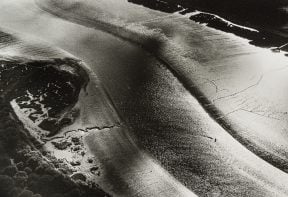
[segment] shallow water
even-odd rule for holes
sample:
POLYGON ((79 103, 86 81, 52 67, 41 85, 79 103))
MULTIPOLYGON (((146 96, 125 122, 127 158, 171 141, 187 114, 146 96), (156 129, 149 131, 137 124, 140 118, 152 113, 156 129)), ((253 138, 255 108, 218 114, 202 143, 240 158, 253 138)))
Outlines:
MULTIPOLYGON (((288 193, 282 182, 288 179, 286 174, 275 168, 253 154, 234 139, 213 120, 208 115, 196 100, 168 70, 152 56, 139 47, 109 34, 96 30, 60 20, 40 10, 30 1, 26 0, 23 5, 8 0, 2 2, 0 22, 5 26, 19 32, 28 34, 45 40, 68 51, 86 62, 107 88, 117 108, 128 124, 132 127, 133 133, 143 148, 157 159, 179 180, 191 190, 202 196, 239 196, 243 195, 254 196, 280 196, 288 193), (20 11, 27 7, 27 13, 20 11), (11 13, 16 13, 15 17, 11 17, 11 13), (250 189, 246 191, 248 184, 250 189)), ((182 45, 186 41, 176 35, 178 26, 174 29, 169 27, 170 22, 166 20, 166 29, 172 39, 182 45)), ((199 28, 200 32, 194 32, 194 36, 206 31, 205 27, 194 25, 195 29, 199 28)), ((133 5, 118 3, 121 8, 121 13, 133 5)), ((144 10, 144 14, 150 12, 142 8, 133 10, 131 15, 144 10)), ((203 55, 202 63, 208 62, 204 52, 198 52, 203 55)), ((198 43, 200 50, 206 50, 210 45, 206 43, 207 48, 198 43)), ((219 57, 224 54, 216 51, 213 57, 219 57)), ((105 143, 109 150, 118 150, 114 146, 109 149, 109 144, 105 143)), ((150 20, 156 16, 152 14, 145 18, 150 20)), ((108 135, 108 139, 114 140, 113 135, 108 135)), ((165 14, 158 13, 155 15, 163 17, 165 14)), ((244 45, 243 50, 252 49, 244 45)), ((100 143, 101 137, 98 142, 96 134, 95 143, 100 143)), ((192 39, 188 42, 193 43, 196 39, 192 39)), ((187 68, 187 73, 193 72, 187 68)), ((114 4, 116 10, 118 4, 114 4)), ((125 160, 129 167, 129 161, 125 160)), ((129 18, 129 14, 125 17, 129 18)))

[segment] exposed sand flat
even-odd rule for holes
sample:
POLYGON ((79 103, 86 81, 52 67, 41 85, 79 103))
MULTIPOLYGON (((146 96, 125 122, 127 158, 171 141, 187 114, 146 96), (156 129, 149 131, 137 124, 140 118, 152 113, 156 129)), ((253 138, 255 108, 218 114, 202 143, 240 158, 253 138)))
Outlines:
MULTIPOLYGON (((111 93, 116 106, 121 108, 121 115, 127 109, 140 105, 145 116, 134 113, 135 119, 139 118, 139 126, 143 121, 143 130, 134 131, 138 141, 164 165, 173 175, 194 192, 202 196, 288 196, 288 190, 285 184, 288 180, 287 174, 269 164, 248 150, 230 135, 206 113, 200 105, 170 72, 166 70, 162 64, 137 46, 108 34, 89 28, 60 20, 44 13, 35 7, 32 1, 25 0, 23 6, 30 8, 26 11, 18 1, 3 1, 3 17, 0 22, 12 29, 45 39, 84 60, 94 72, 99 72, 104 84, 111 93), (123 89, 129 94, 134 91, 136 99, 117 99, 123 89), (136 80, 140 88, 129 90, 129 85, 134 85, 136 80), (158 130, 153 130, 158 126, 163 126, 158 130), (118 89, 118 95, 112 93, 118 89), (9 13, 13 13, 14 18, 10 17, 9 13), (123 73, 117 72, 124 68, 123 73), (151 129, 150 134, 145 128, 151 129), (131 80, 122 77, 129 76, 131 80), (144 61, 139 64, 139 59, 144 61), (51 31, 52 26, 55 31, 51 31)), ((232 80, 231 70, 240 69, 243 62, 250 63, 248 58, 241 59, 244 53, 259 54, 260 49, 248 46, 244 41, 233 36, 207 28, 175 15, 178 20, 164 20, 155 24, 149 24, 149 28, 162 27, 172 42, 174 48, 170 48, 172 44, 163 44, 157 53, 161 58, 168 57, 164 62, 179 66, 175 72, 184 78, 185 83, 192 82, 201 90, 209 98, 222 91, 225 87, 218 88, 215 84, 218 78, 226 73, 232 80), (210 65, 212 61, 229 61, 224 53, 230 53, 230 57, 239 63, 230 70, 225 70, 221 63, 215 68, 210 65), (216 39, 232 40, 230 46, 238 53, 234 54, 232 50, 224 51, 218 50, 224 43, 217 45, 213 43, 213 34, 217 35, 216 39), (205 41, 204 35, 210 35, 209 39, 205 41), (207 77, 214 76, 214 82, 207 77), (202 65, 210 60, 210 64, 202 65), (191 33, 195 34, 189 40, 191 33)), ((168 175, 148 154, 139 150, 129 132, 118 128, 113 129, 93 130, 86 139, 91 152, 101 161, 101 166, 108 169, 100 179, 101 186, 118 196, 176 196, 193 196, 193 194, 168 175), (123 182, 122 187, 117 188, 119 181, 123 182)), ((144 8, 135 7, 134 13, 149 15, 145 20, 161 16, 160 12, 148 11, 144 8)), ((93 114, 91 107, 89 97, 80 108, 86 108, 88 113, 93 114)), ((77 21, 86 25, 93 26, 90 21, 73 14, 77 21)), ((244 89, 249 85, 243 73, 239 78, 244 89)), ((144 33, 147 29, 131 23, 129 28, 136 27, 144 33)), ((227 87, 230 92, 236 88, 228 82, 224 85, 231 85, 227 87)), ((93 1, 100 10, 102 1, 93 1)), ((105 107, 100 107, 99 114, 105 114, 105 107)), ((260 78, 251 78, 251 83, 257 83, 260 78)), ((162 37, 156 31, 152 31, 152 35, 162 37)), ((86 118, 92 118, 90 122, 98 120, 92 115, 86 118)), ((136 38, 139 43, 143 34, 139 34, 136 38)), ((66 19, 71 13, 61 13, 66 19)), ((122 37, 130 33, 119 31, 122 37)), ((117 14, 121 17, 121 8, 117 14)), ((110 11, 103 8, 103 13, 110 11)), ((76 122, 72 127, 81 124, 76 122)))
MULTIPOLYGON (((140 6, 130 9, 129 4, 128 9, 124 9, 126 2, 122 3, 123 16, 118 11, 115 15, 112 10, 106 14, 112 18, 104 19, 96 14, 92 15, 94 8, 99 11, 102 6, 101 2, 90 2, 90 8, 77 5, 82 9, 75 9, 74 2, 65 4, 67 10, 73 10, 74 15, 65 14, 61 15, 67 19, 90 26, 96 26, 142 45, 149 50, 153 50, 170 68, 185 85, 201 102, 213 117, 242 143, 259 156, 284 171, 287 169, 287 137, 285 130, 287 120, 285 86, 287 59, 282 53, 273 53, 268 49, 263 49, 249 45, 247 40, 200 25, 193 23, 187 18, 174 14, 169 18, 165 13, 159 16, 159 12, 149 11, 150 20, 142 24, 138 19, 147 14, 147 9, 140 6), (158 50, 147 44, 147 38, 154 39, 160 42, 158 50), (134 14, 137 9, 138 16, 134 22, 127 19, 127 12, 134 14), (85 10, 85 15, 81 15, 81 11, 85 10), (122 21, 117 23, 112 21, 122 21)), ((54 5, 61 9, 61 2, 54 5)))
MULTIPOLYGON (((95 160, 101 161, 100 175, 95 175, 95 182, 98 183, 110 193, 115 194, 115 196, 195 196, 193 193, 168 174, 165 170, 137 147, 132 140, 126 127, 122 128, 122 123, 112 103, 96 75, 86 67, 88 74, 89 72, 90 81, 86 89, 80 95, 79 101, 75 106, 80 108, 81 112, 79 117, 74 124, 65 128, 58 134, 51 139, 47 138, 46 148, 59 159, 64 159, 68 161, 72 159, 78 159, 78 156, 69 150, 63 151, 53 149, 50 142, 63 138, 69 140, 78 131, 77 137, 84 137, 91 131, 92 134, 87 137, 89 140, 94 134, 101 140, 106 135, 107 139, 101 142, 100 146, 111 145, 103 150, 107 153, 107 157, 95 153, 95 160), (120 183, 111 181, 108 176, 124 180, 123 184, 129 185, 130 189, 125 191, 111 190, 111 186, 116 187, 120 183), (129 162, 118 166, 119 159, 122 160, 124 155, 128 160, 133 158, 140 163, 144 162, 145 165, 140 165, 130 169, 129 162), (119 176, 113 174, 112 172, 104 170, 111 163, 107 163, 107 158, 113 158, 112 165, 116 166, 116 169, 119 176), (118 141, 114 142, 113 138, 117 139, 127 147, 115 147, 118 141), (120 174, 124 165, 128 167, 124 175, 120 174), (119 156, 112 154, 115 148, 121 153, 119 156), (149 183, 150 177, 153 177, 154 184, 149 183), (105 180, 99 182, 98 176, 105 180), (119 129, 109 129, 117 126, 119 129), (140 177, 139 173, 146 174, 140 177), (98 159, 97 156, 103 156, 98 159)), ((13 21, 6 21, 4 26, 19 32, 37 37, 62 47, 72 53, 78 52, 76 55, 84 48, 81 47, 77 48, 77 45, 88 36, 105 36, 106 34, 89 29, 67 22, 57 19, 45 13, 42 15, 41 10, 36 7, 32 1, 21 1, 21 4, 17 1, 0 2, 3 9, 3 20, 10 18, 8 12, 14 15, 13 21), (56 32, 51 31, 53 25, 63 29, 56 32), (74 36, 66 35, 72 27, 74 36), (66 43, 65 36, 70 39, 71 43, 66 43), (22 25, 27 19, 29 24, 22 25), (38 21, 28 21, 32 18, 38 21), (28 12, 23 12, 29 7, 28 12), (14 13, 19 13, 19 15, 15 16, 14 13), (47 26, 48 22, 52 26, 47 26), (36 18, 33 16, 41 16, 36 18), (61 30, 66 31, 61 33, 61 30)), ((84 164, 74 168, 77 172, 81 172, 88 176, 89 164, 84 164)), ((12 54, 18 47, 16 43, 15 46, 9 48, 12 54)), ((40 51, 45 58, 45 50, 39 50, 37 55, 40 51)), ((85 163, 87 158, 85 156, 81 161, 85 163)), ((81 55, 91 53, 90 49, 85 53, 81 55)), ((19 56, 23 56, 23 52, 19 52, 19 56)), ((93 58, 91 61, 95 58, 95 54, 92 54, 93 58)), ((33 50, 33 45, 30 49, 33 50)), ((9 51, 5 55, 9 54, 9 51)))
POLYGON ((184 56, 197 61, 199 69, 192 68, 188 66, 178 65, 176 69, 180 76, 183 76, 188 84, 194 84, 203 94, 208 100, 203 103, 208 104, 212 104, 221 113, 213 117, 221 122, 228 122, 228 131, 241 142, 246 144, 255 153, 282 170, 287 171, 287 137, 285 129, 287 120, 286 84, 288 59, 281 53, 273 53, 268 49, 263 49, 248 45, 248 41, 227 34, 217 35, 218 31, 203 27, 202 33, 193 34, 194 30, 199 28, 191 25, 189 21, 175 19, 175 21, 164 21, 150 25, 153 27, 161 28, 172 41, 179 43, 188 53, 184 56), (211 36, 206 40, 205 32, 216 33, 216 37, 211 36), (196 47, 194 41, 196 38, 202 42, 197 42, 196 47), (219 41, 219 37, 225 39, 225 42, 219 41), (170 36, 171 31, 175 34, 170 36))
POLYGON ((108 191, 109 191, 116 196, 157 196, 161 197, 172 196, 196 196, 184 186, 182 185, 167 173, 162 167, 152 160, 150 156, 139 150, 133 139, 130 137, 125 128, 114 128, 114 129, 99 131, 93 131, 85 138, 86 142, 90 149, 91 153, 95 155, 100 161, 104 170, 103 174, 100 178, 99 184, 104 186, 102 187, 108 191))

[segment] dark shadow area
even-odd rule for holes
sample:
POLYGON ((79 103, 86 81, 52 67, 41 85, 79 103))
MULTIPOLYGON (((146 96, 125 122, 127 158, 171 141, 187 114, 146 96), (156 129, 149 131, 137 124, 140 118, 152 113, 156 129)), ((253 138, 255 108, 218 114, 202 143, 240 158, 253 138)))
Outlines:
POLYGON ((1 66, 0 71, 0 75, 1 79, 0 84, 0 94, 8 100, 10 101, 14 99, 21 109, 33 110, 33 112, 29 114, 29 118, 34 122, 41 118, 41 121, 39 127, 45 130, 50 131, 52 135, 65 125, 71 123, 72 118, 60 117, 77 102, 79 93, 82 87, 87 84, 88 77, 85 72, 77 66, 77 61, 70 59, 38 60, 31 60, 21 59, 13 60, 5 59, 0 61, 1 66), (47 112, 43 111, 47 109, 47 112))
POLYGON ((64 123, 60 116, 63 112, 75 104, 78 98, 80 89, 88 83, 85 71, 80 68, 77 61, 72 59, 31 60, 15 58, 1 59, 0 64, 0 165, 0 197, 96 197, 109 196, 95 184, 78 181, 74 181, 67 175, 71 173, 63 161, 57 160, 47 152, 41 148, 41 144, 32 137, 19 120, 10 104, 11 100, 15 99, 21 108, 34 109, 34 113, 29 118, 33 121, 39 115, 43 113, 39 103, 49 109, 48 113, 50 117, 44 117, 47 119, 54 119, 57 124, 51 123, 43 123, 42 127, 62 127, 64 123), (73 67, 75 72, 69 72, 73 67), (50 162, 42 157, 49 158, 50 162))
POLYGON ((179 6, 178 5, 176 1, 175 2, 169 1, 164 1, 146 0, 128 0, 128 2, 131 2, 142 5, 149 8, 154 9, 165 12, 170 13, 177 12, 175 11, 180 11, 182 8, 179 6))
POLYGON ((242 0, 236 1, 218 0, 214 1, 204 0, 201 1, 197 0, 166 0, 162 1, 154 0, 127 0, 130 2, 143 5, 149 8, 170 13, 178 11, 184 8, 186 9, 179 13, 184 14, 193 12, 197 10, 204 12, 211 12, 209 13, 201 13, 201 12, 190 17, 190 19, 201 24, 205 24, 210 27, 227 32, 232 33, 236 35, 250 40, 250 43, 256 46, 268 48, 273 47, 277 49, 272 51, 279 52, 281 49, 287 52, 287 48, 278 48, 287 43, 287 39, 288 35, 285 28, 288 20, 288 15, 287 13, 288 1, 271 1, 265 0, 260 2, 259 0, 242 0), (240 27, 243 26, 257 29, 258 31, 252 31, 247 28, 240 27), (224 19, 226 19, 240 25, 232 24, 224 19), (219 17, 214 14, 216 14, 222 17, 219 17), (174 9, 170 8, 174 6, 174 9))
POLYGON ((207 24, 208 27, 210 27, 226 32, 232 33, 236 35, 247 39, 251 41, 249 43, 256 46, 269 48, 271 47, 280 46, 286 43, 287 39, 281 36, 263 31, 255 31, 247 29, 243 27, 232 24, 214 15, 206 13, 200 13, 190 17, 190 19, 201 24, 207 24))

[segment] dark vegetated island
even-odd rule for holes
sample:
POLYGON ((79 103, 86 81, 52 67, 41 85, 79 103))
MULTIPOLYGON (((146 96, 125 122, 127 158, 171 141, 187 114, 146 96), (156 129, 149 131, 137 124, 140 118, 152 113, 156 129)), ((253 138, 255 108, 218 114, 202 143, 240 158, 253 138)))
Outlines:
POLYGON ((78 64, 77 60, 67 58, 61 59, 37 60, 33 60, 22 58, 6 58, 2 57, 0 60, 0 163, 0 197, 84 197, 109 196, 95 184, 89 184, 77 179, 79 181, 73 181, 69 176, 65 174, 65 165, 62 166, 62 171, 59 171, 62 162, 52 160, 48 162, 42 157, 48 154, 41 150, 41 145, 24 127, 21 121, 19 121, 11 104, 12 99, 22 108, 29 109, 33 111, 29 116, 30 121, 39 121, 39 128, 50 130, 50 128, 54 128, 49 135, 56 133, 63 125, 68 124, 70 120, 62 115, 68 110, 77 102, 80 90, 85 87, 88 82, 88 77, 86 73, 78 64), (48 110, 45 114, 41 106, 45 106, 48 110))

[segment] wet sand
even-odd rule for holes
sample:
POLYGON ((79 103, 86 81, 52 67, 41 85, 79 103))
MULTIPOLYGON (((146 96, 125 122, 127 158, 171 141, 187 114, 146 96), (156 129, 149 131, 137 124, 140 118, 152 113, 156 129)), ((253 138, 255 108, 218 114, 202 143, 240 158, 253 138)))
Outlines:
MULTIPOLYGON (((102 177, 95 176, 95 182, 110 193, 117 196, 194 196, 193 192, 187 189, 171 176, 158 164, 148 155, 143 152, 136 146, 131 137, 129 131, 123 124, 103 86, 92 70, 87 70, 91 81, 79 100, 77 104, 80 108, 81 112, 80 117, 76 120, 74 124, 65 128, 57 135, 52 138, 62 137, 64 133, 71 130, 85 131, 91 131, 91 135, 86 138, 94 140, 95 147, 98 145, 102 146, 109 145, 105 150, 106 157, 101 153, 101 149, 92 152, 95 156, 95 160, 102 162, 100 170, 102 177), (145 162, 145 169, 141 166, 133 165, 133 161, 137 161, 140 164, 145 162), (120 154, 116 156, 112 154, 116 147, 120 154), (116 138, 123 142, 117 144, 112 138, 116 138), (112 188, 121 186, 125 190, 116 190, 112 188), (154 185, 149 182, 149 177, 153 177, 154 185), (119 158, 121 162, 124 158, 126 162, 121 165, 119 163, 119 158), (108 127, 119 127, 116 131, 108 127), (106 135, 112 139, 101 139, 106 135), (91 138, 93 133, 96 137, 91 138), (123 166, 127 166, 126 171, 123 166), (120 175, 114 174, 115 171, 120 175), (109 177, 114 179, 113 182, 109 177), (109 168, 108 172, 105 168, 109 168), (122 170, 126 173, 122 174, 122 170), (127 184, 129 188, 125 187, 127 184), (115 168, 114 171, 111 167, 115 168)), ((10 28, 16 31, 44 39, 61 47, 83 59, 90 64, 95 58, 95 53, 91 55, 91 50, 82 51, 86 44, 85 39, 94 37, 99 49, 94 51, 101 51, 101 47, 97 38, 101 38, 113 45, 121 44, 127 49, 135 47, 126 44, 108 34, 83 27, 57 19, 48 14, 41 15, 41 10, 37 8, 33 1, 25 1, 22 5, 7 1, 2 3, 5 12, 2 19, 8 17, 4 23, 10 28), (8 13, 22 13, 14 17, 13 22, 8 20, 9 16, 8 13), (50 32, 53 25, 64 28, 56 32, 50 32), (23 26, 23 20, 32 18, 36 19, 31 21, 23 26), (30 8, 27 13, 21 12, 16 12, 21 10, 26 7, 30 8), (91 57, 89 62, 84 55, 91 57), (34 18, 35 14, 38 17, 40 13, 41 17, 34 18), (47 26, 48 22, 52 26, 47 26), (34 30, 39 28, 39 32, 34 30), (67 35, 68 31, 72 33, 67 35), (14 19, 18 17, 18 21, 14 19), (71 39, 68 42, 67 38, 71 39)), ((54 153, 57 158, 65 156, 60 154, 55 151, 54 153)), ((96 60, 101 60, 101 55, 97 54, 96 60)), ((111 52, 105 55, 105 59, 111 56, 111 52)), ((85 175, 87 169, 80 167, 85 175)), ((53 151, 51 147, 47 147, 49 151, 53 151)), ((92 66, 99 65, 93 62, 92 66)), ((138 53, 142 53, 141 48, 138 53)))
MULTIPOLYGON (((215 121, 219 123, 223 128, 250 150, 268 162, 285 171, 286 167, 285 156, 285 136, 282 132, 282 127, 278 123, 279 118, 273 116, 282 116, 285 125, 285 111, 281 111, 281 107, 285 106, 285 101, 268 93, 272 84, 278 83, 275 78, 268 80, 270 85, 262 86, 266 73, 272 72, 285 69, 288 59, 281 53, 273 53, 269 50, 251 46, 248 40, 194 23, 189 20, 189 13, 186 17, 176 13, 172 14, 163 13, 159 16, 160 12, 150 11, 150 18, 140 22, 141 13, 147 17, 147 9, 137 6, 130 11, 131 5, 127 6, 128 10, 124 11, 127 2, 123 2, 122 12, 135 12, 135 9, 139 9, 138 16, 135 21, 127 20, 127 16, 113 13, 108 11, 110 18, 104 20, 101 16, 90 14, 95 7, 100 11, 102 3, 90 2, 89 6, 82 4, 76 10, 73 6, 75 2, 69 2, 66 6, 70 8, 68 12, 62 12, 62 18, 89 26, 94 26, 122 37, 138 44, 157 56, 160 61, 178 78, 189 92, 198 99, 203 107, 215 121), (247 114, 265 118, 269 120, 259 119, 252 124, 247 114), (252 94, 256 89, 259 94, 252 94), (128 21, 125 26, 122 22, 128 21), (264 129, 266 134, 261 133, 264 129), (85 13, 83 18, 83 9, 85 13)), ((43 5, 44 9, 48 6, 57 7, 53 13, 59 13, 62 4, 52 1, 48 4, 43 5)), ((279 89, 278 94, 283 87, 279 85, 279 89)))
MULTIPOLYGON (((28 13, 18 12, 22 7, 8 1, 3 11, 4 17, 1 22, 13 29, 40 37, 68 51, 86 62, 97 75, 109 92, 118 112, 131 127, 133 133, 117 129, 98 131, 93 131, 87 141, 92 153, 101 160, 102 165, 109 169, 103 179, 117 178, 113 181, 105 181, 101 186, 118 196, 130 194, 137 196, 174 196, 178 194, 184 196, 192 196, 172 178, 151 159, 151 154, 173 175, 191 190, 201 196, 285 196, 288 192, 284 184, 288 178, 286 174, 263 160, 248 150, 230 135, 210 117, 200 104, 180 82, 166 67, 150 54, 137 46, 118 38, 100 31, 66 22, 47 15, 37 9, 28 13), (14 22, 9 19, 9 13, 20 13, 14 22), (134 140, 150 153, 139 152, 134 140), (35 20, 23 25, 23 21, 28 15, 35 20), (60 28, 58 32, 48 31, 52 26, 60 28), (117 190, 118 181, 123 182, 117 190), (149 176, 153 176, 153 180, 145 179, 149 176)), ((209 67, 208 60, 219 58, 219 72, 226 73, 221 69, 224 57, 239 57, 236 62, 248 61, 246 58, 242 59, 241 50, 251 55, 257 49, 248 47, 246 41, 193 23, 183 16, 175 15, 164 20, 152 17, 167 17, 167 15, 157 12, 148 11, 144 8, 138 8, 138 16, 141 10, 151 17, 144 22, 150 28, 161 27, 170 40, 184 48, 187 52, 179 53, 180 57, 186 55, 186 61, 174 57, 179 51, 167 48, 172 45, 164 45, 163 51, 156 54, 162 57, 171 57, 165 63, 175 63, 179 66, 177 72, 186 77, 186 81, 193 80, 210 100, 211 95, 222 92, 220 87, 215 89, 215 84, 204 78, 208 72, 206 68, 210 71, 210 76, 219 76, 213 67, 209 67), (230 44, 232 49, 235 43, 237 50, 224 50, 217 51, 217 36, 230 44), (194 38, 186 39, 192 31, 194 38)), ((230 91, 235 91, 235 86, 233 86, 230 91)), ((230 74, 228 79, 233 79, 230 74)), ((87 20, 85 25, 91 21, 87 20)), ((240 80, 245 82, 246 78, 240 80)), ((245 87, 246 83, 241 83, 245 87)))

